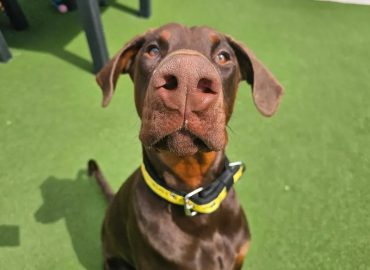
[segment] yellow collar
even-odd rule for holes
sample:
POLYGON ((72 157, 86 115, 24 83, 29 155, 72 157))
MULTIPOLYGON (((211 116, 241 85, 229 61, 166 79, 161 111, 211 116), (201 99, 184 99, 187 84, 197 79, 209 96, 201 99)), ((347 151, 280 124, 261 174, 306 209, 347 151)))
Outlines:
POLYGON ((141 166, 141 172, 148 187, 159 196, 171 203, 184 206, 184 211, 187 216, 193 216, 199 213, 207 214, 216 211, 226 196, 232 185, 238 181, 246 168, 242 162, 237 162, 229 163, 226 161, 224 172, 213 182, 208 187, 200 187, 189 193, 176 191, 166 186, 164 182, 157 178, 154 171, 145 159, 141 166))

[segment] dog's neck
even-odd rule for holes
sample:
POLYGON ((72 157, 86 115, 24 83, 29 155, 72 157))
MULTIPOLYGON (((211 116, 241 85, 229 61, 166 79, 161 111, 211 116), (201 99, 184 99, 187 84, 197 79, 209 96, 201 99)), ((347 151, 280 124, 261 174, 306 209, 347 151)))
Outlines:
POLYGON ((192 156, 180 157, 172 153, 165 151, 158 151, 151 149, 144 148, 144 153, 151 164, 157 175, 162 175, 165 182, 168 186, 176 190, 187 191, 191 191, 201 186, 207 185, 219 176, 222 172, 224 168, 225 156, 224 151, 199 152, 192 156))

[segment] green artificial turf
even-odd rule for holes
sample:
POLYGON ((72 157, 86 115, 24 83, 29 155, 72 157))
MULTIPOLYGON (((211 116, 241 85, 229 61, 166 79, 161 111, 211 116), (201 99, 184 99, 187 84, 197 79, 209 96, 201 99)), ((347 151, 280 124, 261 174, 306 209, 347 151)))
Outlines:
MULTIPOLYGON (((306 0, 245 0, 231 1, 219 0, 185 1, 163 0, 152 2, 152 17, 146 20, 127 12, 127 7, 136 8, 138 2, 118 0, 103 10, 102 18, 111 56, 133 36, 150 28, 174 21, 189 25, 209 25, 246 43, 273 72, 287 89, 278 114, 270 119, 260 116, 254 107, 249 86, 241 84, 234 115, 230 125, 230 141, 227 152, 231 160, 245 160, 249 171, 235 187, 249 219, 253 239, 244 269, 262 270, 313 269, 370 270, 370 7, 346 5, 306 0)), ((0 14, 0 27, 11 48, 13 58, 9 63, 0 65, 0 269, 101 269, 99 231, 105 208, 105 203, 98 187, 86 176, 85 165, 88 158, 96 158, 114 189, 141 163, 140 144, 137 137, 140 124, 134 108, 132 85, 128 77, 122 77, 111 105, 106 109, 100 108, 101 94, 94 80, 87 45, 76 14, 58 15, 47 0, 21 1, 31 26, 26 32, 16 32, 11 29, 4 14, 0 14)))

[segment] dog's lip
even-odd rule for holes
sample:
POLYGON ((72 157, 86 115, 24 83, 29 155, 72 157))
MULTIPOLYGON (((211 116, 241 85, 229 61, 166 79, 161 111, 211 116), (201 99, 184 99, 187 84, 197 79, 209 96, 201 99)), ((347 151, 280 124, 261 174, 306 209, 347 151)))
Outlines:
POLYGON ((173 134, 177 132, 180 132, 186 135, 191 137, 196 145, 201 148, 204 149, 210 150, 213 149, 207 141, 191 132, 191 131, 183 127, 171 133, 165 135, 159 138, 153 142, 150 146, 151 148, 160 149, 164 147, 167 139, 173 134))

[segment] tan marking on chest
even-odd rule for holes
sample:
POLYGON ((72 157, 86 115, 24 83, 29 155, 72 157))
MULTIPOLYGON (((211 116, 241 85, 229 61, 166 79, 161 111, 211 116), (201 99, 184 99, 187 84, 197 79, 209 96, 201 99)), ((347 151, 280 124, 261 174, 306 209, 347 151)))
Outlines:
POLYGON ((161 159, 180 179, 182 181, 188 186, 192 188, 196 188, 201 185, 204 177, 213 163, 216 157, 217 153, 215 152, 200 153, 200 154, 194 156, 184 157, 178 157, 171 153, 167 152, 165 153, 161 153, 160 156, 161 159))
POLYGON ((250 247, 250 241, 247 241, 241 248, 237 255, 236 254, 235 263, 236 268, 234 269, 241 269, 241 265, 242 266, 246 255, 250 247))

